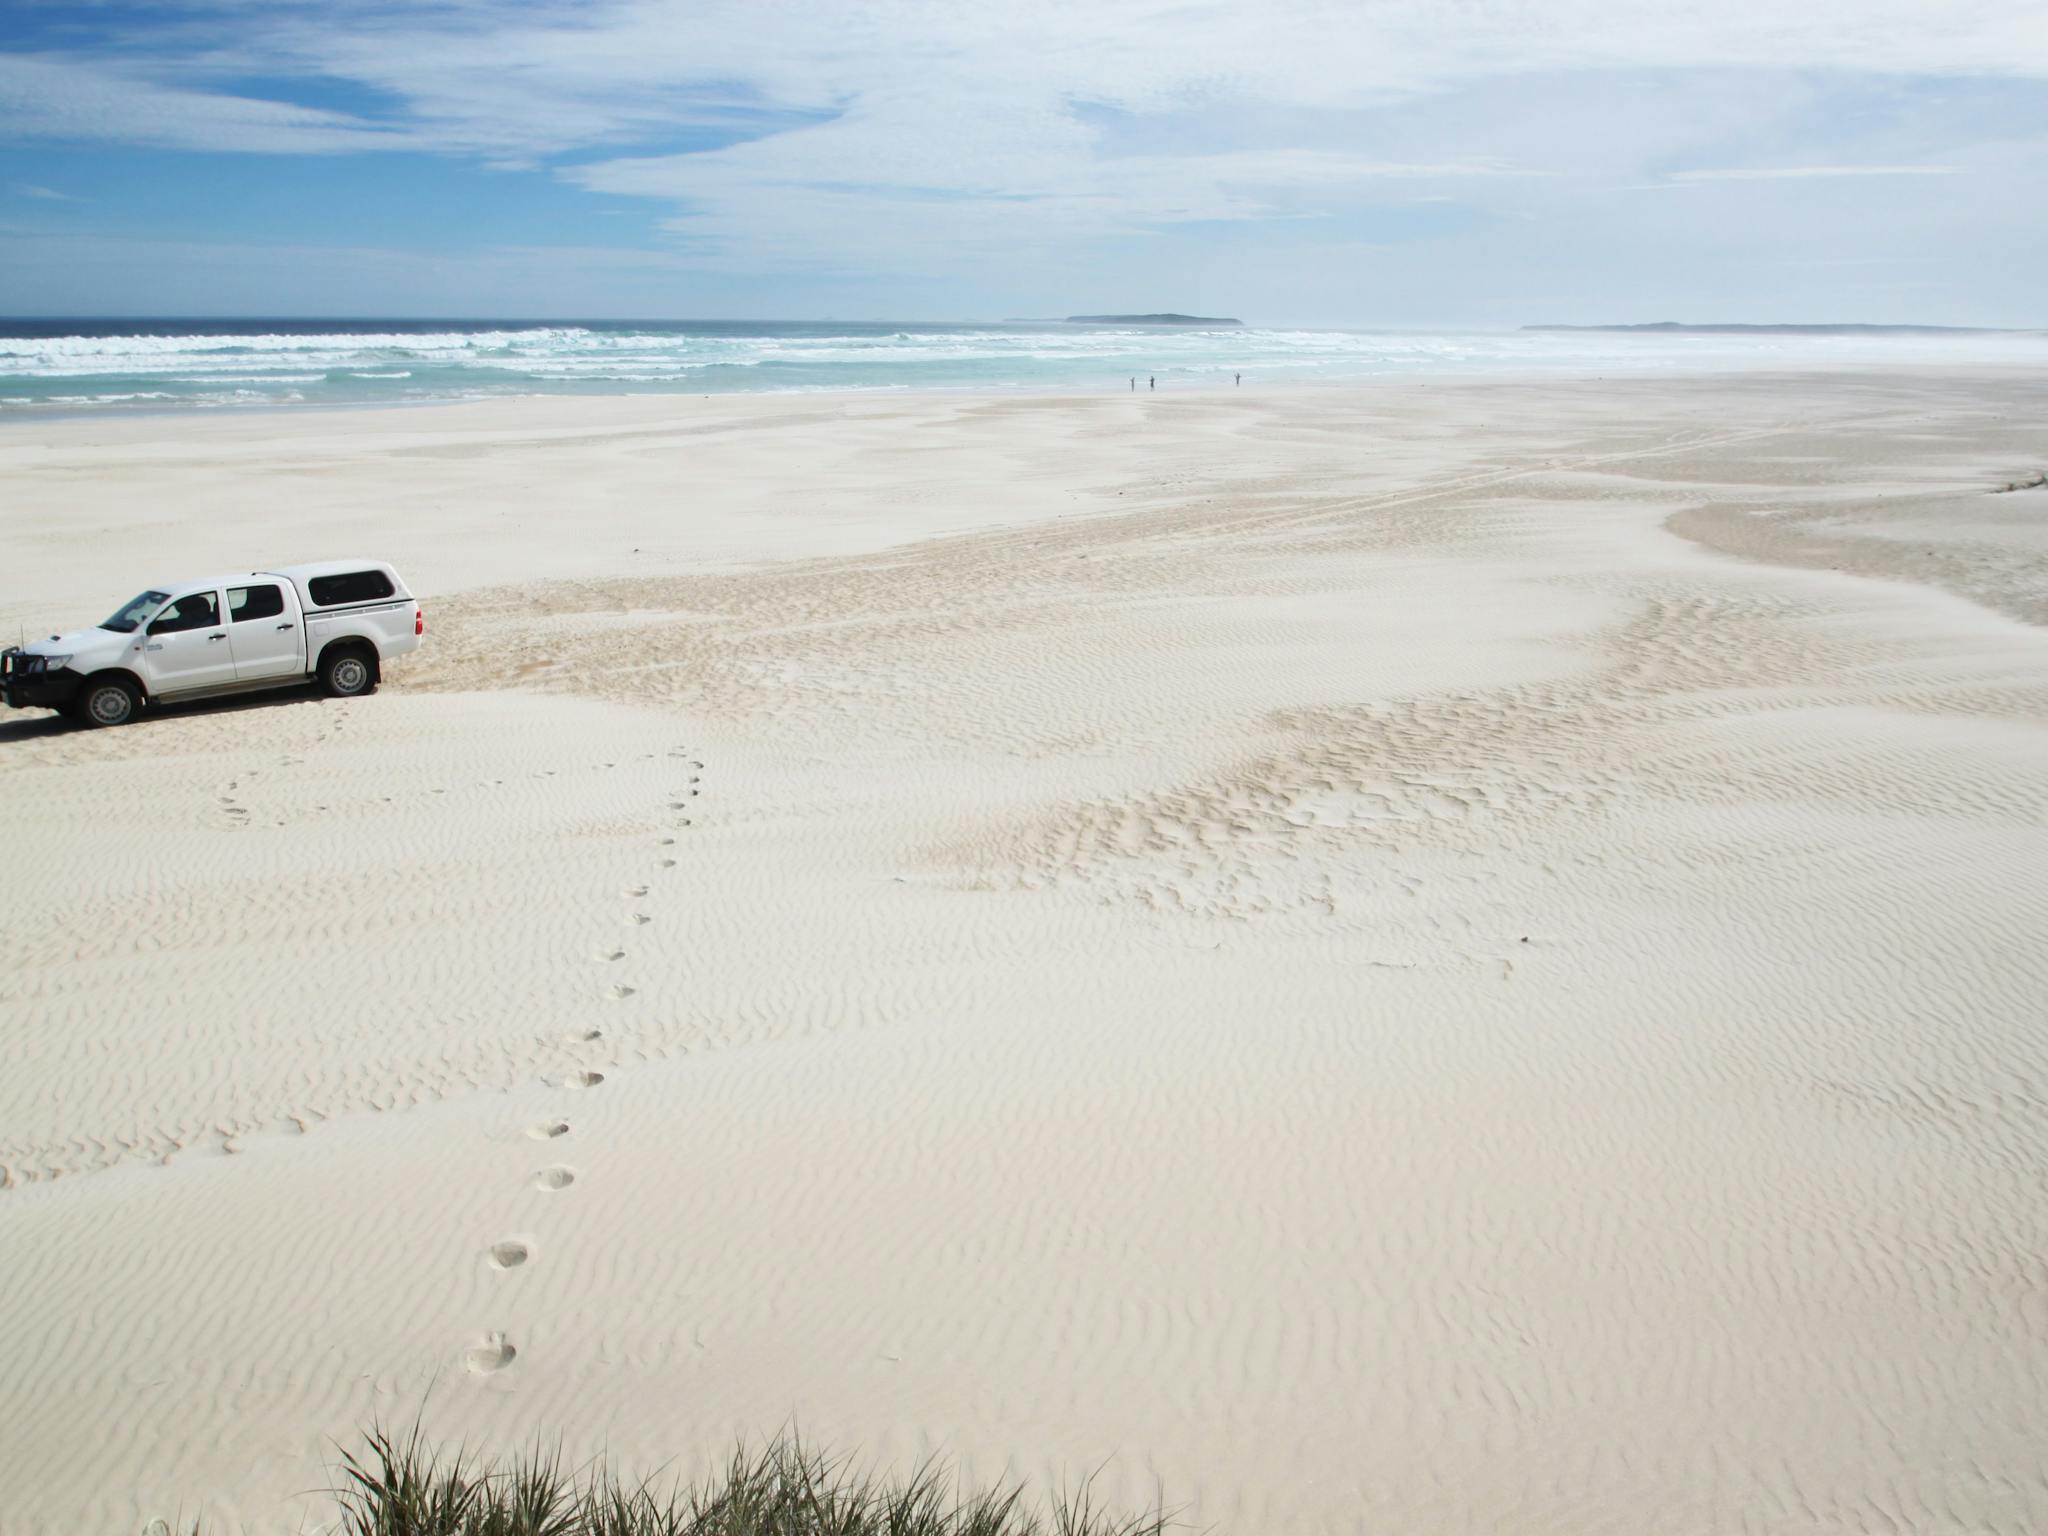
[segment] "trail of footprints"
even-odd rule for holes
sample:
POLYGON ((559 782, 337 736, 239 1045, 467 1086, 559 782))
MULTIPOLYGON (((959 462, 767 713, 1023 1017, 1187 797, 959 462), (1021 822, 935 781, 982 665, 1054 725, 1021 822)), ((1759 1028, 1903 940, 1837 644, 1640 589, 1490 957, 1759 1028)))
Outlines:
MULTIPOLYGON (((227 827, 244 828, 254 825, 252 808, 244 803, 242 797, 249 782, 259 777, 263 770, 249 765, 238 770, 236 776, 218 784, 214 802, 217 812, 227 827)), ((304 760, 287 754, 278 759, 277 768, 288 769, 299 766, 304 760)), ((266 813, 266 818, 279 828, 288 824, 284 817, 266 813)))
MULTIPOLYGON (((474 1375, 492 1375, 512 1365, 520 1352, 505 1330, 486 1330, 463 1353, 464 1365, 474 1375)), ((525 1267, 534 1256, 533 1242, 523 1237, 506 1237, 490 1244, 482 1255, 489 1268, 502 1275, 525 1267)), ((567 1163, 550 1163, 531 1172, 527 1181, 535 1195, 553 1195, 570 1189, 577 1183, 578 1172, 567 1163)), ((680 813, 699 795, 702 762, 692 758, 687 747, 668 754, 686 766, 687 785, 666 802, 669 813, 680 813)), ((621 894, 632 906, 623 922, 636 930, 654 922, 653 915, 641 906, 653 893, 650 882, 627 886, 621 894)), ((568 1070, 560 1085, 573 1094, 596 1089, 605 1082, 605 1072, 585 1063, 568 1070)), ((572 1120, 557 1115, 530 1126, 526 1135, 539 1142, 558 1142, 571 1134, 572 1120)), ((602 1045, 604 1031, 597 1026, 574 1027, 563 1035, 563 1043, 572 1049, 602 1045)), ((599 1000, 620 1003, 636 995, 636 988, 623 982, 609 982, 598 991, 599 1000)), ((595 951, 593 962, 604 967, 618 966, 629 958, 624 945, 610 945, 595 951)), ((675 869, 678 861, 671 851, 678 840, 671 834, 655 840, 661 852, 655 863, 658 870, 675 869)), ((689 817, 676 815, 675 826, 689 827, 689 817)))

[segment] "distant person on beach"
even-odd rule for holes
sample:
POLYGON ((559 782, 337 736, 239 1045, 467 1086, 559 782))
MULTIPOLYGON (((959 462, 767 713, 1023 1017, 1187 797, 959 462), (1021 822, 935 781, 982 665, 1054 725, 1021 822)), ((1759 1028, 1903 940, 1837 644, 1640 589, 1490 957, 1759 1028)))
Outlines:
POLYGON ((1241 386, 1241 372, 1234 374, 1234 382, 1237 386, 1241 386))
POLYGON ((1156 389, 1156 376, 1148 376, 1148 389, 1156 389))
POLYGON ((1133 376, 1130 381, 1130 388, 1133 393, 1135 390, 1135 377, 1133 376))

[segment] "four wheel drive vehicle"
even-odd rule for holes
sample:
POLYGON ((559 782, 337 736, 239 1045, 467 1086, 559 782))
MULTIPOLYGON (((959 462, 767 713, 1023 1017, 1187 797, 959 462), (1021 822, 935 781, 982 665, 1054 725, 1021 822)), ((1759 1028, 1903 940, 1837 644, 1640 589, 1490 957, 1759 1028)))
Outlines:
POLYGON ((125 724, 142 705, 297 685, 316 677, 329 694, 345 697, 374 691, 386 660, 416 649, 424 632, 424 614, 392 567, 379 561, 327 561, 146 589, 98 626, 0 652, 0 693, 10 708, 51 707, 87 725, 125 724))

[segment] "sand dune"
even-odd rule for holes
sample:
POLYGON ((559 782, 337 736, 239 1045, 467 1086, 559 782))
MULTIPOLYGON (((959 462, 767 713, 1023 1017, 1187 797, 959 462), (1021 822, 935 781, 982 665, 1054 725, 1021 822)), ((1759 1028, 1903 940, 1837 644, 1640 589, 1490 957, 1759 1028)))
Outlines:
POLYGON ((976 1475, 1072 1480, 1230 1532, 2032 1532, 2046 1527, 2048 1020, 2048 587, 2037 539, 2048 491, 1985 496, 2039 454, 2048 382, 1896 375, 1391 387, 1262 397, 536 402, 377 414, 40 425, 0 439, 1 620, 72 623, 156 573, 356 546, 389 553, 428 597, 430 645, 374 698, 176 710, 113 734, 0 721, 10 819, 0 906, 17 958, 0 982, 1 1532, 129 1530, 181 1510, 227 1532, 317 1525, 327 1445, 376 1413, 502 1447, 559 1431, 569 1452, 689 1472, 784 1424, 883 1463, 945 1451, 976 1475))

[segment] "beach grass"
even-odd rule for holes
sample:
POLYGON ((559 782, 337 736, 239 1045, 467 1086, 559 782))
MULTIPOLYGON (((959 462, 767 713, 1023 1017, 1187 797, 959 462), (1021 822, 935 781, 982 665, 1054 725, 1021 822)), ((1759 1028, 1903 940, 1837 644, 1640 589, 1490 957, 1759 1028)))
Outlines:
POLYGON ((908 1478, 884 1478, 857 1470, 850 1461, 814 1450, 792 1432, 758 1447, 739 1446, 722 1471, 694 1484, 628 1483, 606 1464, 570 1467, 557 1449, 536 1449, 504 1461, 431 1447, 417 1424, 407 1433, 372 1427, 359 1448, 342 1450, 333 1492, 342 1512, 335 1536, 1162 1536, 1177 1523, 1163 1510, 1132 1517, 1098 1507, 1088 1481, 1037 1506, 1013 1483, 970 1489, 939 1461, 927 1462, 908 1478))

